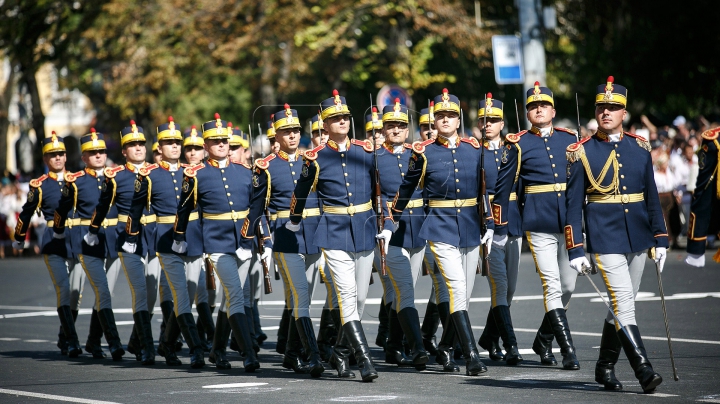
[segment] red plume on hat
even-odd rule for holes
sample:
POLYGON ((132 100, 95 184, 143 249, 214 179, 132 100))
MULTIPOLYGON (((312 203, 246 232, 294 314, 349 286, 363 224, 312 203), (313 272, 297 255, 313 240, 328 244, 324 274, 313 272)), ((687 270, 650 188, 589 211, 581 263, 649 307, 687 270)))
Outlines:
POLYGON ((613 76, 609 76, 607 79, 605 90, 606 88, 606 91, 612 91, 614 86, 613 85, 614 81, 614 77, 613 76))
POLYGON ((216 128, 222 128, 222 122, 220 116, 220 114, 216 112, 214 115, 214 117, 216 121, 216 128))

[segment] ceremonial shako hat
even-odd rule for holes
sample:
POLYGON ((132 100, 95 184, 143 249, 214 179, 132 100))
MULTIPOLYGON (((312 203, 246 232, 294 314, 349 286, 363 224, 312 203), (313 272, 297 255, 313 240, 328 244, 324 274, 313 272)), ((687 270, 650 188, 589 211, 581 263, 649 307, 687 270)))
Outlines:
POLYGON ((319 113, 318 113, 311 118, 311 132, 319 131, 323 125, 322 120, 319 113))
POLYGON ((185 135, 183 142, 183 147, 192 146, 204 147, 204 142, 203 137, 199 136, 197 132, 197 128, 194 124, 190 129, 185 135))
POLYGON ((503 111, 503 102, 497 99, 493 99, 491 93, 487 93, 486 98, 479 102, 478 113, 478 118, 481 119, 484 117, 491 118, 498 118, 503 119, 504 116, 503 111))
POLYGON ((365 120, 365 131, 368 132, 372 131, 373 129, 377 130, 381 130, 383 126, 383 122, 380 118, 376 107, 372 107, 372 114, 366 115, 365 120))
POLYGON ((460 114, 460 101, 455 95, 449 94, 448 90, 444 87, 442 94, 435 97, 433 101, 434 101, 434 113, 443 112, 452 112, 460 114))
POLYGON ((274 139, 275 137, 275 130, 273 120, 274 122, 274 114, 272 114, 270 118, 271 118, 267 123, 266 135, 268 139, 274 139))
POLYGON ((176 125, 174 121, 172 116, 168 116, 168 122, 161 125, 157 127, 157 141, 168 140, 183 140, 183 136, 179 129, 176 125))
POLYGON ((627 103, 627 89, 623 86, 615 84, 613 76, 609 76, 606 83, 607 84, 597 86, 597 91, 595 104, 617 104, 626 107, 627 103))
POLYGON ((273 127, 275 131, 283 129, 294 128, 300 128, 302 127, 298 116, 297 111, 290 108, 289 104, 285 103, 283 111, 276 112, 273 116, 273 127))
POLYGON ((231 131, 232 134, 228 144, 231 146, 243 146, 242 130, 241 129, 237 129, 232 127, 232 123, 228 123, 228 131, 231 131))
POLYGON ((153 143, 152 147, 152 151, 153 153, 158 151, 159 146, 159 142, 157 141, 153 143))
POLYGON ((65 152, 66 150, 65 144, 63 138, 57 136, 56 132, 52 130, 51 136, 43 139, 43 146, 42 150, 43 154, 58 152, 65 152))
POLYGON ((214 113, 215 120, 206 122, 202 126, 202 136, 204 140, 211 139, 229 139, 231 135, 227 130, 228 123, 221 119, 219 113, 214 113))
POLYGON ((434 123, 434 103, 435 102, 431 101, 429 107, 430 108, 425 108, 421 109, 420 113, 419 122, 420 125, 429 125, 433 123, 434 123))
POLYGON ((333 97, 327 99, 321 102, 321 116, 322 120, 326 120, 330 117, 341 115, 350 115, 350 113, 345 97, 340 96, 336 88, 333 92, 333 97))
POLYGON ((243 132, 244 131, 240 131, 242 139, 242 147, 247 148, 249 147, 249 136, 248 134, 243 132))
POLYGON ((146 140, 142 127, 137 126, 134 120, 130 120, 130 126, 124 128, 120 131, 121 139, 121 147, 124 147, 127 143, 134 142, 145 142, 146 140))
POLYGON ((526 94, 527 96, 526 107, 533 102, 539 102, 543 101, 548 102, 554 107, 554 100, 552 91, 546 87, 541 87, 538 81, 536 81, 533 88, 528 90, 526 94))
POLYGON ((99 150, 106 150, 106 145, 103 134, 96 132, 95 128, 91 128, 91 132, 81 137, 80 141, 81 147, 81 152, 99 150))
POLYGON ((382 121, 387 122, 391 121, 394 122, 398 122, 409 123, 408 112, 407 106, 401 104, 399 98, 396 98, 394 104, 385 106, 383 109, 382 121))

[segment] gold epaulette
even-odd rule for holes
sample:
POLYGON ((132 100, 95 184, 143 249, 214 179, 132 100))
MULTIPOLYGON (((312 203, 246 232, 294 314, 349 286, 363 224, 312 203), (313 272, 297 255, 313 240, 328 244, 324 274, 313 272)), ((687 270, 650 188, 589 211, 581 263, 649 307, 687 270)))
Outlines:
POLYGON ((194 178, 196 175, 197 171, 198 171, 206 166, 205 165, 201 163, 197 164, 198 165, 188 167, 183 170, 184 175, 188 177, 194 178))
POLYGON ((472 138, 462 138, 461 141, 462 142, 468 143, 472 145, 474 148, 478 149, 480 148, 480 144, 478 140, 474 137, 470 137, 472 138))
POLYGON ((577 131, 566 128, 558 127, 554 127, 554 130, 557 131, 564 132, 571 135, 576 136, 577 136, 577 131))
POLYGON ((318 152, 321 150, 326 146, 323 144, 319 146, 318 145, 315 149, 305 151, 303 155, 304 159, 311 161, 317 160, 318 152))
POLYGON ((426 146, 434 142, 436 140, 432 139, 428 139, 424 141, 417 141, 412 144, 412 150, 416 153, 420 154, 424 153, 426 146))
POLYGON ((711 129, 704 131, 701 135, 702 138, 708 140, 717 140, 720 135, 720 127, 712 129, 711 129))
POLYGON ((118 166, 113 168, 109 167, 104 168, 104 173, 107 179, 108 178, 113 178, 121 171, 125 169, 124 165, 120 166, 118 166))
POLYGON ((148 176, 154 169, 159 168, 159 164, 155 163, 140 168, 138 171, 140 175, 144 176, 148 176))
POLYGON ((67 183, 74 183, 76 179, 80 177, 85 175, 85 171, 82 170, 74 173, 65 173, 64 178, 67 183))
POLYGON ((585 153, 583 143, 587 142, 591 137, 587 137, 577 142, 570 145, 566 148, 566 155, 568 162, 573 163, 579 160, 585 153))
POLYGON ((351 143, 355 145, 360 146, 367 152, 372 152, 376 149, 373 147, 373 143, 372 141, 368 139, 364 140, 353 139, 352 138, 351 143))
POLYGON ((264 170, 268 168, 269 166, 269 162, 275 158, 276 154, 273 153, 264 158, 255 160, 255 166, 259 169, 264 170))
POLYGON ((650 144, 644 137, 631 133, 627 132, 624 132, 624 134, 635 139, 639 146, 648 151, 652 151, 652 148, 650 144))
POLYGON ((524 130, 515 134, 507 134, 505 138, 506 141, 512 143, 516 143, 520 141, 521 136, 528 132, 526 131, 528 130, 524 130))
POLYGON ((45 174, 36 179, 31 180, 29 184, 31 187, 38 188, 41 186, 43 181, 49 177, 47 176, 49 175, 45 174))

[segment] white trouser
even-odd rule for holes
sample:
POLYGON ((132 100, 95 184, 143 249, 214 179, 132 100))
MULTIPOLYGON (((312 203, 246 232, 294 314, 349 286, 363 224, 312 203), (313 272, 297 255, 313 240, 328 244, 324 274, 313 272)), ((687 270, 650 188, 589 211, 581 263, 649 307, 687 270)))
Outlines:
POLYGON ((428 245, 433 253, 434 257, 448 290, 449 296, 449 303, 450 313, 458 311, 468 310, 469 302, 469 297, 471 296, 479 257, 479 246, 475 246, 467 248, 460 248, 444 243, 428 241, 428 245))
POLYGON ((133 314, 140 311, 147 311, 147 291, 145 279, 145 259, 139 255, 119 252, 118 255, 128 283, 131 293, 133 314))
POLYGON ((393 246, 389 246, 386 259, 386 264, 388 276, 388 282, 386 282, 394 292, 392 302, 386 297, 385 304, 391 304, 392 309, 398 312, 407 307, 415 307, 414 300, 415 299, 414 288, 420 273, 425 253, 425 246, 417 248, 409 249, 393 246))
POLYGON ((570 299, 575 288, 578 273, 569 266, 568 254, 565 246, 564 235, 559 233, 546 233, 526 232, 529 246, 532 253, 536 268, 542 282, 545 311, 547 312, 561 308, 567 309, 570 299))
POLYGON ((175 313, 177 316, 187 313, 191 313, 192 307, 192 301, 190 297, 194 299, 200 273, 200 265, 196 257, 187 257, 169 253, 157 253, 162 269, 168 282, 168 286, 172 293, 175 313))
POLYGON ((516 287, 521 251, 522 237, 513 236, 508 238, 506 245, 502 247, 493 246, 489 255, 489 269, 487 279, 490 287, 491 295, 491 307, 502 306, 510 306, 516 287))
POLYGON ((94 307, 97 311, 104 309, 112 309, 111 296, 111 292, 109 288, 107 276, 105 268, 105 259, 80 254, 78 257, 80 263, 95 294, 95 302, 94 307))
POLYGON ((241 261, 235 254, 214 253, 208 254, 208 258, 215 267, 215 271, 222 287, 223 292, 221 298, 220 310, 226 312, 228 317, 238 313, 245 313, 244 293, 243 289, 248 278, 248 274, 250 265, 250 260, 241 261))
POLYGON ((431 293, 429 302, 437 304, 449 302, 449 294, 446 285, 439 272, 435 271, 436 267, 435 258, 430 248, 426 246, 424 256, 424 264, 427 268, 432 281, 431 293))
POLYGON ((321 253, 316 265, 318 269, 319 277, 325 285, 326 291, 326 297, 325 301, 324 308, 334 309, 338 309, 337 295, 333 286, 332 275, 327 266, 324 255, 321 253))
POLYGON ((120 258, 116 257, 117 258, 109 258, 104 260, 104 269, 106 273, 108 287, 112 295, 118 278, 119 274, 122 269, 120 258))
POLYGON ((294 253, 273 252, 273 257, 278 266, 284 284, 286 303, 289 308, 292 308, 295 319, 302 317, 310 317, 309 307, 311 302, 312 289, 314 278, 312 272, 316 272, 318 259, 321 254, 306 255, 294 253))
MULTIPOLYGON (((638 292, 647 256, 647 249, 639 252, 626 254, 594 254, 593 259, 605 283, 609 299, 614 313, 624 325, 637 325, 635 315, 635 298, 638 292)), ((606 321, 611 324, 615 322, 613 317, 608 311, 606 321)), ((620 331, 620 326, 616 323, 616 329, 620 331)))
POLYGON ((148 310, 151 315, 154 313, 154 308, 157 301, 161 269, 158 257, 156 256, 148 257, 148 263, 146 267, 145 277, 147 292, 147 302, 148 310))
POLYGON ((82 292, 82 289, 85 277, 82 269, 77 267, 74 259, 70 258, 66 258, 52 254, 42 254, 57 296, 57 307, 66 306, 70 306, 72 310, 78 310, 82 292))
POLYGON ((370 250, 358 252, 322 249, 327 268, 332 275, 333 286, 335 291, 340 312, 341 323, 344 324, 351 321, 359 321, 362 317, 369 286, 369 282, 372 270, 374 251, 370 250))

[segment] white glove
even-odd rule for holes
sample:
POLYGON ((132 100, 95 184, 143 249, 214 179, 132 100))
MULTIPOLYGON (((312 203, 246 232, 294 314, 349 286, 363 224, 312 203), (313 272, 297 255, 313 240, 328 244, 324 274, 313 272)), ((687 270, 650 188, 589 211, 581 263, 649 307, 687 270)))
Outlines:
POLYGON ((57 233, 53 232, 53 239, 65 239, 66 236, 64 232, 62 233, 57 233))
POLYGON ((83 239, 87 245, 91 246, 95 246, 99 243, 99 239, 97 235, 89 232, 87 232, 83 238, 83 239))
POLYGON ((487 250, 487 253, 490 254, 491 249, 492 245, 492 241, 494 236, 494 230, 492 229, 487 229, 486 233, 485 234, 482 238, 480 243, 485 245, 487 250))
POLYGON ((25 242, 23 241, 13 241, 12 245, 13 249, 19 250, 23 250, 25 246, 25 242))
POLYGON ((588 273, 591 267, 590 263, 585 256, 580 257, 572 259, 569 264, 572 269, 573 269, 581 275, 588 273))
POLYGON ((248 260, 252 258, 252 250, 241 247, 235 251, 236 255, 240 260, 244 261, 248 260))
POLYGON ((175 252, 179 254, 185 253, 187 250, 187 242, 185 241, 180 241, 174 240, 171 249, 175 252))
POLYGON ((126 241, 122 246, 123 251, 124 251, 131 254, 135 252, 136 248, 136 243, 131 243, 126 241))
POLYGON ((263 253, 260 258, 263 260, 266 260, 270 258, 272 254, 272 248, 265 247, 263 253))
POLYGON ((296 224, 295 224, 290 221, 287 221, 285 225, 286 228, 291 231, 296 232, 300 230, 300 223, 296 224))
POLYGON ((496 246, 496 247, 503 248, 506 244, 508 240, 508 236, 506 235, 495 235, 493 231, 493 235, 492 244, 496 246))
POLYGON ((655 250, 655 261, 657 265, 659 272, 663 272, 665 262, 667 257, 667 249, 664 247, 656 247, 655 250))
POLYGON ((383 229, 380 234, 375 235, 377 239, 382 241, 383 243, 384 249, 387 254, 387 252, 389 247, 389 243, 393 233, 390 229, 383 229))
POLYGON ((688 254, 685 260, 685 262, 689 265, 700 268, 705 266, 705 255, 703 254, 698 255, 692 254, 688 254))

